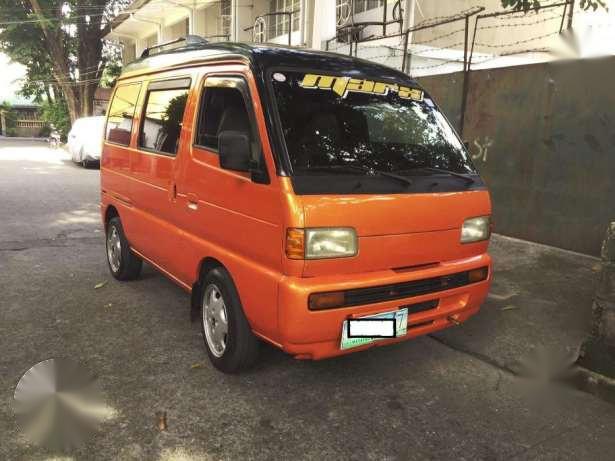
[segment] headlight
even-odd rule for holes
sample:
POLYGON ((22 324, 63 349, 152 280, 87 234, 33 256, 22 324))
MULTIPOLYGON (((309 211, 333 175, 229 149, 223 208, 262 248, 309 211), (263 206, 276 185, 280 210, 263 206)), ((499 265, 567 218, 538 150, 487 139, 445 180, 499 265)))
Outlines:
POLYGON ((350 257, 356 255, 358 247, 356 233, 354 229, 350 228, 314 228, 300 229, 294 228, 287 231, 286 248, 286 254, 291 259, 317 259, 350 257))
POLYGON ((460 239, 461 243, 468 243, 486 240, 490 237, 490 216, 483 216, 468 219, 464 221, 461 231, 461 237, 460 239))

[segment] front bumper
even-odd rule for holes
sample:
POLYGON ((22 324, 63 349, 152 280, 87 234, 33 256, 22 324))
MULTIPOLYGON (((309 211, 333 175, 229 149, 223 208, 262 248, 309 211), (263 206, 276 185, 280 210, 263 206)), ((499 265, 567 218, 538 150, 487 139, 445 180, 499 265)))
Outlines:
POLYGON ((83 158, 84 156, 83 160, 94 162, 99 162, 100 160, 100 154, 98 153, 85 152, 83 158))
POLYGON ((451 261, 432 267, 404 272, 387 271, 308 278, 285 277, 280 285, 279 310, 279 322, 281 337, 281 345, 286 352, 303 359, 320 359, 354 352, 376 346, 391 344, 446 328, 463 322, 478 311, 488 292, 491 280, 491 257, 487 254, 456 261, 451 261), (374 287, 432 278, 479 268, 489 266, 489 274, 486 280, 440 291, 366 305, 330 309, 319 311, 309 311, 308 306, 308 296, 312 293, 347 290, 368 287, 374 287), (340 343, 343 320, 391 311, 407 306, 425 302, 437 299, 438 303, 435 308, 414 313, 410 310, 407 335, 401 337, 378 341, 352 349, 340 350, 340 343))

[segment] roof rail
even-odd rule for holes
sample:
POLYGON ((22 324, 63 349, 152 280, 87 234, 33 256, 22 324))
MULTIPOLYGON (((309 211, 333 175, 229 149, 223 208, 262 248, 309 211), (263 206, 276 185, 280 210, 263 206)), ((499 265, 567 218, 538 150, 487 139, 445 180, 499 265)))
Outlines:
POLYGON ((160 49, 177 43, 185 42, 185 47, 196 45, 201 45, 209 43, 206 39, 200 36, 196 35, 188 35, 183 37, 147 48, 142 52, 141 57, 142 58, 151 56, 151 51, 156 49, 160 49))

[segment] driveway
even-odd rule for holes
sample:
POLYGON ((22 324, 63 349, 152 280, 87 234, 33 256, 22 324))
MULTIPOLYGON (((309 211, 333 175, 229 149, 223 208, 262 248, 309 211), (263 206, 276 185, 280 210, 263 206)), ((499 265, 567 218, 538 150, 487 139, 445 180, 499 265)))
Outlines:
POLYGON ((198 325, 189 323, 189 296, 147 265, 140 280, 121 284, 110 277, 104 255, 104 240, 98 213, 99 171, 74 166, 63 151, 48 149, 44 143, 0 140, 0 459, 46 459, 55 454, 29 444, 19 433, 11 408, 12 394, 21 375, 34 364, 48 358, 71 357, 98 375, 111 415, 96 434, 67 457, 77 459, 428 459, 611 459, 615 446, 615 406, 552 381, 521 378, 521 371, 536 349, 573 354, 589 330, 595 259, 495 235, 490 248, 495 262, 494 290, 480 313, 468 323, 434 336, 321 362, 298 361, 271 347, 263 346, 261 363, 251 372, 231 377, 215 371, 207 361, 198 325), (168 431, 157 430, 157 413, 167 412, 168 431))

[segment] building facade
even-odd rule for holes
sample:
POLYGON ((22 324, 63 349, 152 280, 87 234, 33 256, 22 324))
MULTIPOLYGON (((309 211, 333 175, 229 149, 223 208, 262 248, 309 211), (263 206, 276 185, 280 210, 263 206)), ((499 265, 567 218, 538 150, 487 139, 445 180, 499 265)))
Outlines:
POLYGON ((578 7, 578 1, 544 2, 546 8, 525 14, 502 10, 501 0, 461 0, 447 1, 425 0, 135 0, 115 21, 107 39, 122 45, 124 62, 129 62, 139 57, 146 48, 172 41, 190 34, 202 36, 211 41, 234 41, 281 44, 351 54, 398 68, 416 76, 453 72, 466 69, 471 58, 472 68, 497 67, 546 61, 583 54, 578 48, 579 38, 592 30, 593 42, 599 45, 610 44, 605 53, 613 53, 615 16, 613 11, 583 12, 578 7))
POLYGON ((46 124, 41 118, 41 113, 39 105, 29 104, 17 104, 0 110, 0 135, 14 137, 40 137, 45 130, 46 124))

